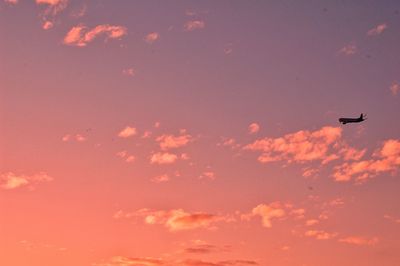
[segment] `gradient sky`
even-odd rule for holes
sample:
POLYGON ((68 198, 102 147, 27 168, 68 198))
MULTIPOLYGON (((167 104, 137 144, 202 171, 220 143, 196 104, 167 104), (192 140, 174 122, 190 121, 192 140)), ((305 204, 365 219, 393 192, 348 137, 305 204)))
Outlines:
POLYGON ((400 119, 400 3, 396 1, 154 1, 0 0, 0 266, 196 266, 309 265, 400 265, 400 119), (370 118, 363 123, 340 125, 338 117, 358 117, 363 111, 370 118))

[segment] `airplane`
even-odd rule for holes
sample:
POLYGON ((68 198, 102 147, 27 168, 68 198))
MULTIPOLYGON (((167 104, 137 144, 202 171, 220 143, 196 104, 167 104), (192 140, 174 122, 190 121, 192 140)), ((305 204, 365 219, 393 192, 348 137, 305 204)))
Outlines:
POLYGON ((356 118, 339 118, 339 122, 343 124, 350 123, 358 123, 363 121, 366 120, 366 116, 363 115, 363 113, 361 113, 360 117, 356 118))

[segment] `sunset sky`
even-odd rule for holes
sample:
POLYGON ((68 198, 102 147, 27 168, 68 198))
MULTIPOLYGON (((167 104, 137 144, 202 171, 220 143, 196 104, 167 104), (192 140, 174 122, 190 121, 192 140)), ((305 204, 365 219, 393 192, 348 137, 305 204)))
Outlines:
POLYGON ((289 1, 223 0, 219 1, 149 0, 136 1, 108 0, 0 0, 0 266, 249 266, 400 265, 400 2, 395 0, 376 1, 289 1), (365 112, 369 118, 363 123, 340 125, 338 117, 356 117, 365 112))

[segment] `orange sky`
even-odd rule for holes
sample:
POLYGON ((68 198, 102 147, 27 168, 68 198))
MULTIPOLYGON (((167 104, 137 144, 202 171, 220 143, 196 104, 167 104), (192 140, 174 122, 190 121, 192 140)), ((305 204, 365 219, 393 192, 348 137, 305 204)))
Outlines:
POLYGON ((400 39, 397 33, 400 28, 400 4, 396 1, 380 1, 315 3, 310 1, 130 1, 0 0, 0 266, 191 266, 400 265, 400 207, 399 203, 400 127, 398 116, 400 112, 400 39), (358 117, 361 112, 368 113, 368 119, 360 124, 339 124, 338 117, 358 117))

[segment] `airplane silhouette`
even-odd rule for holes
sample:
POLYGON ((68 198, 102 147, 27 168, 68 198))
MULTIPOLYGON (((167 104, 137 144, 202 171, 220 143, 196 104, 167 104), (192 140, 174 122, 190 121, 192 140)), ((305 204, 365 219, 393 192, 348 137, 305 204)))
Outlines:
POLYGON ((360 117, 356 118, 339 118, 339 122, 343 124, 350 123, 358 123, 363 121, 366 120, 366 116, 363 115, 363 113, 361 113, 360 117))

